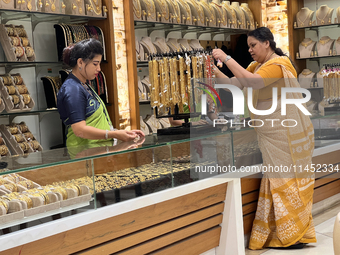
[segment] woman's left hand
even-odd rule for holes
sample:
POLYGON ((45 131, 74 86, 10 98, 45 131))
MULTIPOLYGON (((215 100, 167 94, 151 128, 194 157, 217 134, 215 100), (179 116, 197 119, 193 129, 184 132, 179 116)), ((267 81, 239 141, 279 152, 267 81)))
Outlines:
POLYGON ((221 49, 213 49, 213 50, 212 54, 215 59, 218 60, 218 59, 222 62, 224 62, 227 56, 221 49))

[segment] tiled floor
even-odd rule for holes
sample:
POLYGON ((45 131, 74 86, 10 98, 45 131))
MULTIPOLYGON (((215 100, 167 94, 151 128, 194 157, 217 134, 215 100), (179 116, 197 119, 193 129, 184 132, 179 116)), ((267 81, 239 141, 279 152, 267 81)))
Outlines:
POLYGON ((288 255, 334 255, 333 246, 333 229, 336 216, 340 211, 340 204, 329 209, 328 210, 313 217, 316 231, 317 243, 313 244, 309 244, 302 249, 298 250, 289 250, 267 249, 257 251, 253 251, 246 248, 246 255, 279 255, 283 254, 288 255))

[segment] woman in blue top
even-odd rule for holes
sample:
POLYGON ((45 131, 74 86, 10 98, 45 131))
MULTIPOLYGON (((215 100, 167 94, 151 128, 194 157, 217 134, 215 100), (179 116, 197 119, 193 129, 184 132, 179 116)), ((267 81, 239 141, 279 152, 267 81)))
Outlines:
POLYGON ((58 95, 57 106, 62 120, 66 126, 67 138, 66 143, 67 147, 86 145, 96 143, 113 138, 124 141, 130 141, 135 139, 139 136, 144 136, 143 132, 139 130, 134 130, 130 131, 124 130, 114 130, 111 121, 104 104, 100 98, 90 86, 88 81, 94 79, 101 70, 100 65, 103 53, 103 49, 101 43, 97 40, 92 38, 81 41, 64 49, 63 56, 64 63, 71 67, 72 71, 61 87, 58 95))

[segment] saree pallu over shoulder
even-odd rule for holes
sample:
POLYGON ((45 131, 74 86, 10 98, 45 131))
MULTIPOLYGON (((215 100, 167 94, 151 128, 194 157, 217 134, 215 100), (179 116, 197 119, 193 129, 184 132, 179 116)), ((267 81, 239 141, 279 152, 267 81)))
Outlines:
MULTIPOLYGON (((267 170, 264 174, 261 184, 257 210, 253 226, 249 244, 249 249, 261 249, 265 247, 286 247, 295 244, 296 242, 309 243, 316 242, 315 230, 311 213, 313 201, 314 184, 315 178, 314 173, 310 171, 310 165, 312 162, 312 156, 314 148, 314 129, 310 118, 302 113, 295 105, 287 105, 287 116, 282 116, 280 106, 275 112, 268 116, 254 116, 254 119, 259 119, 265 122, 266 119, 277 119, 278 121, 256 128, 259 144, 263 158, 263 168, 267 170), (285 127, 281 125, 281 120, 294 119, 298 124, 294 127, 285 127), (270 167, 277 167, 278 171, 270 170, 270 167)), ((295 76, 279 61, 275 61, 275 64, 281 66, 284 77, 285 87, 300 87, 295 76)), ((302 98, 301 93, 287 93, 287 98, 296 99, 302 98)))

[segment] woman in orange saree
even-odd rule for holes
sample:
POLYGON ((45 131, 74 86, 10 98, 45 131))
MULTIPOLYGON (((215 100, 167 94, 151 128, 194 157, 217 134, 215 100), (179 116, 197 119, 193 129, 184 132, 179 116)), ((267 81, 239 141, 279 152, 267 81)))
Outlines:
MULTIPOLYGON (((315 232, 311 212, 315 178, 314 173, 310 171, 314 146, 314 129, 309 117, 305 115, 294 105, 287 105, 287 115, 281 115, 280 100, 275 111, 269 115, 263 116, 252 114, 252 119, 262 122, 263 126, 256 128, 259 146, 263 157, 263 169, 264 173, 261 184, 256 215, 253 224, 249 245, 250 249, 261 249, 267 247, 290 247, 300 243, 309 243, 316 242, 315 232), (295 120, 296 126, 292 122, 287 119, 295 120), (268 171, 268 169, 276 169, 281 169, 268 171), (282 125, 283 120, 287 125, 282 125)), ((293 65, 288 57, 284 55, 281 49, 277 48, 272 34, 268 28, 261 27, 248 33, 248 41, 249 51, 255 61, 251 63, 247 69, 242 68, 239 64, 220 50, 214 50, 212 54, 215 58, 225 63, 235 76, 230 79, 217 71, 216 77, 227 79, 222 83, 232 84, 240 88, 247 87, 253 87, 253 105, 256 110, 268 110, 272 104, 272 88, 278 88, 278 97, 282 96, 280 92, 281 87, 300 88, 296 78, 297 74, 293 65)), ((286 93, 287 98, 294 99, 299 99, 303 98, 301 93, 286 93)))

